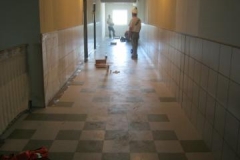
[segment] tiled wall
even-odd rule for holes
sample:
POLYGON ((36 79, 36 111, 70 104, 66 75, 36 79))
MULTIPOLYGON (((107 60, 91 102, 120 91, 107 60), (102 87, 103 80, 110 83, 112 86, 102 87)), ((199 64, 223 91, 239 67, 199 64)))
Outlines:
POLYGON ((0 136, 6 129, 14 120, 19 115, 24 111, 28 109, 29 93, 29 86, 27 66, 27 46, 25 45, 21 45, 19 46, 0 51, 0 107, 0 136))
POLYGON ((46 107, 48 104, 56 94, 73 74, 81 63, 83 63, 84 59, 83 26, 77 26, 79 27, 70 28, 49 33, 42 34, 43 62, 44 78, 45 100, 46 107))
POLYGON ((162 78, 178 100, 187 115, 196 128, 202 135, 208 147, 212 149, 217 160, 218 159, 224 159, 239 160, 240 154, 240 80, 240 49, 238 48, 211 41, 174 32, 150 26, 144 25, 141 35, 141 45, 147 53, 152 62, 155 67, 157 72, 161 73, 162 78))

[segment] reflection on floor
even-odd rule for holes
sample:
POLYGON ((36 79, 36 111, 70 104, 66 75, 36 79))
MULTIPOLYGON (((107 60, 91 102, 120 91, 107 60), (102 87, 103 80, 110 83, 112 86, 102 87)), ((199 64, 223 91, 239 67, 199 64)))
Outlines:
POLYGON ((172 95, 161 80, 161 75, 157 75, 152 65, 148 60, 143 50, 139 49, 138 60, 131 60, 130 44, 118 40, 114 40, 117 44, 112 46, 110 40, 106 40, 97 49, 95 53, 91 55, 88 62, 81 66, 80 71, 61 94, 57 96, 52 105, 44 109, 37 110, 32 113, 23 116, 10 130, 6 136, 5 144, 1 145, 0 152, 4 154, 19 152, 24 150, 33 149, 44 146, 50 150, 50 160, 159 160, 209 160, 213 159, 211 153, 196 130, 191 124, 172 95), (110 64, 110 68, 108 72, 104 69, 95 68, 95 59, 103 58, 107 55, 107 60, 110 64))

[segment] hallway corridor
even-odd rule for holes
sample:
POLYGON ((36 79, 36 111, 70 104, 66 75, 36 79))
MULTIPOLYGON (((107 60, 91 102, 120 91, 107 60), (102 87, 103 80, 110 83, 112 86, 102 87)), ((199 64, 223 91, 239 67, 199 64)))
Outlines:
POLYGON ((138 60, 132 60, 130 52, 130 44, 115 39, 117 45, 111 45, 111 40, 106 39, 89 58, 89 62, 80 66, 79 70, 65 88, 56 97, 51 105, 47 108, 34 110, 29 114, 24 115, 4 134, 5 142, 0 148, 0 154, 6 154, 18 152, 30 149, 36 149, 42 146, 46 146, 49 150, 51 160, 213 160, 212 154, 205 144, 201 137, 188 119, 183 111, 165 85, 161 78, 158 71, 155 70, 144 51, 140 47, 138 51, 138 60), (110 65, 109 73, 104 69, 95 68, 95 59, 102 59, 107 54, 107 61, 110 65))

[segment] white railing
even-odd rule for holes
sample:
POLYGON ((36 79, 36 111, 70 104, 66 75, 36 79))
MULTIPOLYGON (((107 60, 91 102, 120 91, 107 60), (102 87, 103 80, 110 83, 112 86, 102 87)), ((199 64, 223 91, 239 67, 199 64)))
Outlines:
POLYGON ((7 128, 20 114, 28 109, 29 93, 29 84, 27 66, 27 45, 21 45, 19 46, 0 51, 0 135, 2 135, 7 128))

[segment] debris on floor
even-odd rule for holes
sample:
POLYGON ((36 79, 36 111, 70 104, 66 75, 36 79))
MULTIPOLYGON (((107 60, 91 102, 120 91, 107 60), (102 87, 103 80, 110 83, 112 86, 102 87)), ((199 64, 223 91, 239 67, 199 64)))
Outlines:
POLYGON ((39 148, 35 150, 28 150, 21 152, 17 154, 1 155, 0 156, 0 160, 39 160, 37 159, 45 160, 49 160, 48 156, 49 152, 48 154, 48 149, 44 147, 40 147, 42 148, 39 148))
POLYGON ((114 73, 117 74, 121 72, 116 70, 112 72, 112 70, 110 70, 110 73, 114 73))
POLYGON ((111 64, 107 63, 107 56, 105 56, 105 59, 97 59, 95 60, 95 64, 96 68, 106 68, 108 72, 109 70, 110 65, 111 64))
POLYGON ((112 42, 109 44, 113 45, 117 45, 117 42, 112 42))

